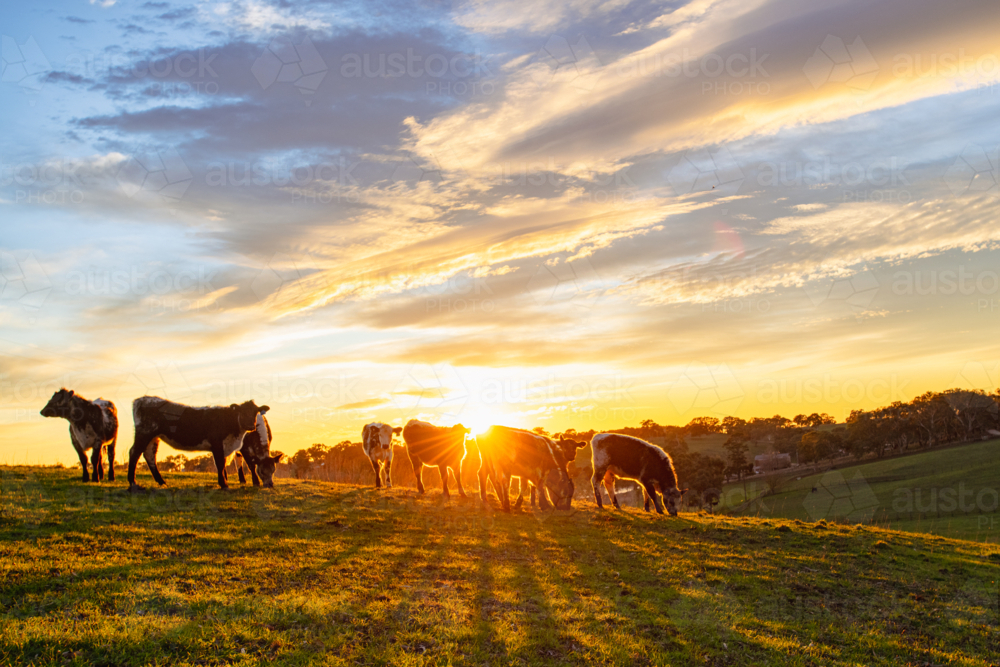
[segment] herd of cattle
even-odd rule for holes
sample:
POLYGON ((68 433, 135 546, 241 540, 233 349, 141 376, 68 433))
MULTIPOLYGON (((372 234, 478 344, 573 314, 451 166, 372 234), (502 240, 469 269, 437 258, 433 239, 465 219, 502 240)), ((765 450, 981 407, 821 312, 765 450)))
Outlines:
MULTIPOLYGON (((377 422, 365 425, 362 435, 362 447, 375 472, 375 487, 390 486, 394 436, 401 434, 414 472, 419 493, 423 494, 422 467, 438 467, 445 497, 450 496, 448 469, 453 472, 460 496, 467 497, 462 484, 462 467, 478 460, 478 478, 481 501, 487 504, 487 483, 492 484, 503 510, 511 511, 509 492, 511 480, 519 477, 521 490, 513 508, 521 507, 525 485, 530 488, 532 505, 537 495, 539 508, 569 509, 575 491, 568 466, 588 443, 563 437, 556 439, 529 431, 496 425, 475 436, 462 424, 444 427, 413 419, 401 428, 377 422)), ((228 488, 227 462, 235 457, 241 483, 245 483, 243 467, 245 461, 255 484, 273 488, 273 476, 282 453, 271 454, 272 431, 264 415, 270 408, 250 401, 225 407, 191 407, 156 397, 144 396, 133 401, 135 440, 129 452, 128 480, 131 490, 137 490, 136 472, 139 456, 143 456, 156 483, 166 484, 155 463, 161 440, 177 450, 211 452, 217 468, 219 487, 228 488)), ((660 448, 636 437, 602 432, 591 439, 593 474, 591 482, 598 507, 604 507, 599 486, 602 482, 615 507, 620 508, 614 489, 615 478, 635 480, 644 491, 646 512, 653 503, 657 512, 676 516, 679 501, 686 490, 679 489, 672 459, 660 448)), ((71 440, 83 468, 83 482, 104 480, 103 452, 107 449, 109 464, 108 479, 113 482, 118 420, 114 403, 101 399, 90 401, 70 390, 60 389, 41 411, 42 416, 68 419, 71 440), (91 471, 88 475, 87 451, 91 451, 91 471)))

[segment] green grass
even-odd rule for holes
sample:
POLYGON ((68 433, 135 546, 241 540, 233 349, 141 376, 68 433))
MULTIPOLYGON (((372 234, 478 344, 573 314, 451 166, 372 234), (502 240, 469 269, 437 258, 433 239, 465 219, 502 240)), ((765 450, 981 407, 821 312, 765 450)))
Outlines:
POLYGON ((167 489, 128 494, 122 484, 82 485, 70 469, 0 468, 0 664, 110 665, 319 664, 483 665, 508 664, 687 665, 995 665, 1000 654, 997 591, 1000 555, 993 545, 865 527, 687 514, 673 520, 633 509, 600 512, 592 502, 577 501, 571 513, 500 513, 480 508, 477 500, 441 502, 439 490, 419 499, 410 488, 387 490, 281 479, 276 489, 215 490, 213 475, 171 473, 167 489))
MULTIPOLYGON (((942 536, 996 543, 1000 540, 1000 512, 996 512, 1000 488, 1000 440, 991 440, 957 447, 920 453, 812 474, 811 470, 796 470, 785 477, 777 492, 743 509, 744 514, 777 518, 808 520, 862 521, 898 530, 934 533, 942 536)), ((723 498, 731 508, 743 499, 742 484, 733 483, 724 488, 723 498)), ((749 481, 751 495, 766 490, 761 481, 749 481)))

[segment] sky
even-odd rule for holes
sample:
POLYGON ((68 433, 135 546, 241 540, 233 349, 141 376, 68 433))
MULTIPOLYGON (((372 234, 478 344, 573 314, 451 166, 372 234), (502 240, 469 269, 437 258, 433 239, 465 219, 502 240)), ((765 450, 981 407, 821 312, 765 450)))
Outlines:
POLYGON ((131 400, 149 393, 192 405, 267 403, 277 451, 358 439, 364 423, 425 419, 436 423, 606 430, 653 420, 680 425, 697 416, 783 416, 826 411, 837 418, 933 390, 1000 387, 1000 124, 1000 14, 992 2, 758 0, 495 2, 343 2, 243 0, 193 3, 66 0, 1 8, 0 203, 0 463, 76 463, 63 421, 38 414, 50 395, 62 386, 118 404, 120 459, 132 443, 131 400))

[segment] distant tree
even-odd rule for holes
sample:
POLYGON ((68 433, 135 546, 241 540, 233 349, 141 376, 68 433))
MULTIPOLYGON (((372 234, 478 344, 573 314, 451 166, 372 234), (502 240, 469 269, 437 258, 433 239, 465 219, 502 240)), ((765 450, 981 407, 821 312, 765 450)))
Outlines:
POLYGON ((163 460, 157 462, 157 468, 162 472, 183 471, 188 460, 184 455, 176 454, 164 458, 163 460))
POLYGON ((747 454, 749 450, 749 445, 744 435, 738 433, 730 436, 723 445, 728 453, 724 462, 723 474, 727 477, 733 477, 743 482, 744 498, 747 498, 746 479, 753 471, 753 465, 748 459, 747 454))
POLYGON ((301 479, 307 474, 311 467, 310 455, 308 450, 299 450, 292 455, 289 460, 289 464, 296 479, 301 479))
POLYGON ((698 437, 721 432, 722 427, 719 419, 712 417, 698 417, 691 420, 685 427, 687 434, 692 437, 698 437))
POLYGON ((532 432, 537 434, 539 435, 548 436, 550 435, 548 431, 543 427, 538 426, 538 427, 533 427, 532 432))

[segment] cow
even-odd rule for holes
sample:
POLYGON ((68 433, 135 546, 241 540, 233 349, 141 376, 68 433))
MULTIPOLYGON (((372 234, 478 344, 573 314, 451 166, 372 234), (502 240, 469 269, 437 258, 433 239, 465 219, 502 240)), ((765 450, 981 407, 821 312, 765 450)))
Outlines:
POLYGON ((272 456, 270 450, 270 445, 272 441, 272 433, 269 424, 263 414, 258 414, 254 431, 247 433, 243 440, 242 448, 236 452, 234 456, 240 483, 245 485, 244 461, 252 477, 253 485, 268 488, 274 488, 273 478, 277 465, 283 456, 282 452, 277 452, 272 456))
POLYGON ((462 463, 466 455, 465 438, 472 430, 459 424, 449 427, 436 426, 426 422, 412 419, 403 427, 402 434, 416 480, 419 495, 426 492, 422 481, 423 466, 437 467, 441 475, 444 498, 450 497, 448 486, 448 468, 452 470, 456 478, 459 495, 463 498, 467 497, 462 484, 462 463))
MULTIPOLYGON (((574 487, 567 470, 566 452, 557 445, 551 438, 521 429, 495 425, 476 437, 482 460, 479 472, 480 494, 482 502, 486 504, 486 480, 492 481, 504 512, 511 512, 509 485, 512 477, 519 477, 522 483, 529 483, 539 489, 546 489, 552 497, 552 504, 559 509, 569 509, 574 491, 574 487)), ((544 510, 549 508, 550 504, 544 492, 539 492, 539 507, 544 510)))
POLYGON ((55 392, 40 414, 45 417, 62 418, 69 420, 69 430, 72 444, 78 455, 83 470, 82 482, 98 482, 104 480, 103 453, 107 448, 109 465, 108 481, 115 481, 114 461, 118 427, 117 409, 113 403, 100 398, 90 401, 70 390, 63 388, 55 392), (92 475, 88 474, 86 450, 92 450, 91 459, 92 475))
POLYGON ((645 500, 644 508, 648 513, 652 499, 658 513, 663 514, 664 509, 657 492, 662 495, 670 515, 677 516, 677 503, 687 490, 679 490, 676 473, 670 456, 659 447, 636 437, 610 433, 598 433, 591 439, 593 471, 592 483, 598 507, 603 508, 599 484, 602 480, 615 508, 621 509, 614 490, 614 480, 620 478, 634 480, 642 486, 645 500))
MULTIPOLYGON (((554 441, 560 461, 560 467, 566 470, 567 474, 572 477, 569 473, 569 464, 575 460, 578 449, 588 446, 586 442, 573 440, 560 435, 559 440, 554 441)), ((513 509, 520 509, 522 504, 524 487, 526 486, 530 488, 530 503, 533 508, 536 503, 536 487, 532 484, 526 481, 519 486, 519 494, 513 509)), ((549 473, 547 477, 551 477, 553 473, 549 473)))
POLYGON ((128 482, 132 491, 138 490, 135 477, 137 463, 140 455, 144 457, 155 481, 162 486, 166 484, 156 466, 156 456, 160 440, 180 451, 207 451, 212 453, 218 474, 218 483, 221 488, 228 489, 226 467, 227 458, 241 448, 246 435, 257 430, 257 417, 269 411, 269 406, 257 406, 252 400, 226 407, 191 407, 157 397, 145 396, 133 400, 133 415, 135 427, 135 439, 129 454, 128 482))
POLYGON ((387 488, 392 488, 391 475, 391 468, 393 456, 392 437, 402 433, 402 427, 395 427, 379 422, 373 422, 364 426, 362 436, 363 451, 370 461, 375 474, 375 488, 381 488, 381 471, 384 465, 385 484, 387 488))

